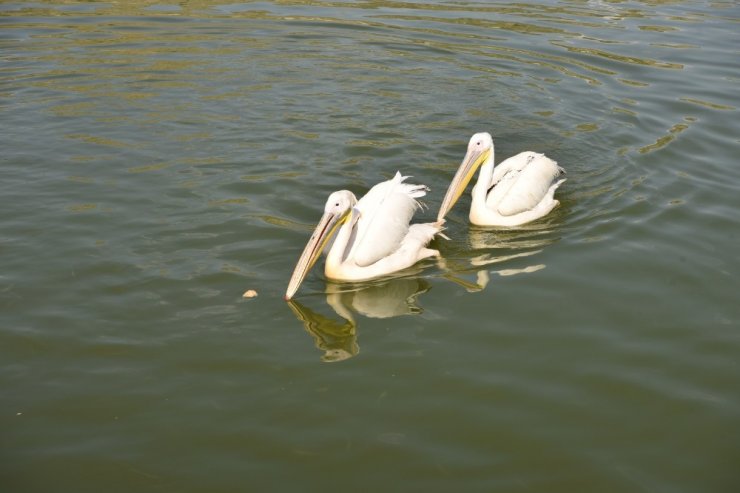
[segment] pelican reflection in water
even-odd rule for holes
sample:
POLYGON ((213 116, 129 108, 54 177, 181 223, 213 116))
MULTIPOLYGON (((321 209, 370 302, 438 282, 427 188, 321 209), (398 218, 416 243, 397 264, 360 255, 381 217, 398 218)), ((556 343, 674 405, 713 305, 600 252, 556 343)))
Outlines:
POLYGON ((303 251, 294 270, 285 295, 286 301, 291 299, 331 237, 338 231, 326 259, 325 274, 329 279, 344 281, 355 281, 377 278, 410 267, 421 259, 440 255, 437 250, 426 248, 427 244, 442 230, 441 222, 409 225, 419 204, 416 199, 424 196, 428 190, 425 186, 404 183, 406 178, 397 173, 393 179, 375 185, 358 201, 353 193, 345 190, 332 193, 326 203, 323 215, 303 251))
POLYGON ((444 278, 462 286, 470 293, 480 291, 486 288, 490 281, 490 273, 503 277, 534 272, 545 268, 545 264, 536 260, 537 255, 543 252, 544 248, 559 240, 557 224, 549 221, 530 224, 515 229, 493 230, 489 228, 471 227, 468 232, 468 246, 461 255, 445 258, 444 278), (475 279, 470 281, 470 274, 475 274, 475 279))
POLYGON ((476 225, 509 227, 517 226, 533 221, 546 215, 560 203, 554 199, 555 190, 566 180, 557 178, 566 172, 554 161, 542 154, 526 151, 509 158, 494 166, 494 147, 491 135, 485 132, 473 135, 468 144, 467 152, 446 193, 438 214, 438 222, 443 219, 460 197, 478 168, 480 168, 478 180, 472 189, 472 200, 469 216, 470 222, 476 225))
POLYGON ((326 302, 341 319, 341 321, 323 315, 294 300, 289 301, 288 305, 314 339, 316 347, 324 352, 321 359, 327 362, 341 361, 355 356, 359 351, 357 340, 357 323, 354 314, 360 314, 369 318, 386 318, 421 313, 422 309, 417 304, 418 297, 430 289, 430 285, 426 280, 419 278, 399 278, 373 284, 366 287, 358 287, 327 283, 326 302))

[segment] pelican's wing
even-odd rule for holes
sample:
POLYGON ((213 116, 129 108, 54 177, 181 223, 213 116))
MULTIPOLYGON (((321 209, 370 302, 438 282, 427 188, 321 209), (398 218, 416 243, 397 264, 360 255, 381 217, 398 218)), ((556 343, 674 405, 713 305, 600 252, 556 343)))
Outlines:
MULTIPOLYGON (((508 216, 531 210, 540 203, 555 179, 563 171, 556 162, 548 158, 543 154, 531 152, 523 152, 502 162, 499 167, 504 168, 499 176, 498 184, 491 191, 487 200, 488 207, 495 207, 501 215, 508 216)), ((497 172, 494 168, 494 180, 497 172)))
POLYGON ((425 195, 427 188, 422 185, 415 185, 404 183, 405 178, 398 171, 393 179, 377 184, 363 197, 358 202, 356 207, 361 212, 356 228, 356 238, 347 259, 352 260, 359 266, 367 266, 372 264, 396 251, 408 232, 411 219, 419 204, 416 199, 425 195))
POLYGON ((491 182, 488 186, 489 189, 501 182, 506 176, 510 179, 524 169, 534 158, 537 154, 529 151, 525 151, 506 159, 495 166, 492 176, 491 182))

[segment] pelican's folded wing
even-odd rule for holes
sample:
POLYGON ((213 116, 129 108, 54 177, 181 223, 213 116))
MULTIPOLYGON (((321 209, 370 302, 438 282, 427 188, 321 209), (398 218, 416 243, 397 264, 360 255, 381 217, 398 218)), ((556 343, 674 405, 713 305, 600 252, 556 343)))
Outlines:
POLYGON ((527 155, 527 164, 521 168, 505 195, 498 203, 497 208, 499 213, 505 217, 534 209, 544 197, 555 179, 561 172, 556 162, 542 154, 534 153, 521 153, 527 155))
POLYGON ((427 188, 422 185, 414 185, 403 183, 406 178, 397 173, 393 179, 375 185, 366 195, 359 200, 356 206, 360 211, 360 218, 357 225, 356 238, 348 257, 362 267, 369 266, 397 250, 408 231, 410 222, 415 211, 420 206, 415 199, 425 195, 427 188))

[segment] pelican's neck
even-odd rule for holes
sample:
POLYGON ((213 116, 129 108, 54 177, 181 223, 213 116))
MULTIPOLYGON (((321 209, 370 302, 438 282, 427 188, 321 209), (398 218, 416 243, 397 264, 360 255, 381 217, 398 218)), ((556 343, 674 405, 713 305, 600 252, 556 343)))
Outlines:
POLYGON ((332 246, 327 256, 325 266, 325 272, 328 277, 333 278, 332 273, 337 271, 345 259, 345 252, 347 252, 353 229, 355 223, 351 218, 342 225, 337 233, 332 246))
POLYGON ((472 190, 472 200, 471 209, 481 207, 485 207, 487 192, 490 186, 493 177, 494 163, 494 148, 492 144, 489 156, 481 166, 479 173, 478 179, 472 190))

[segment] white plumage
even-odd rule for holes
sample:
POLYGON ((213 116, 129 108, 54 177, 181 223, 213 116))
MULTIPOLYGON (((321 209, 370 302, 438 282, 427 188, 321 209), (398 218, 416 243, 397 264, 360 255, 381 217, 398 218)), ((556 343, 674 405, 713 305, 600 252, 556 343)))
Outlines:
POLYGON ((296 291, 332 235, 339 228, 326 259, 325 274, 330 279, 352 281, 369 279, 392 273, 409 267, 421 259, 437 255, 438 251, 425 247, 442 230, 441 222, 410 225, 411 220, 419 205, 417 199, 424 196, 427 190, 425 186, 404 183, 406 178, 398 172, 393 179, 375 185, 358 201, 351 192, 344 190, 332 193, 327 201, 324 214, 304 250, 292 275, 285 298, 290 299, 296 291))
POLYGON ((423 185, 415 185, 404 183, 407 178, 397 172, 393 179, 378 184, 369 190, 367 194, 358 201, 355 207, 360 213, 360 219, 357 224, 357 234, 349 255, 359 267, 367 267, 399 249, 410 230, 410 222, 419 205, 416 199, 424 196, 428 188, 423 185))
POLYGON ((491 226, 516 226, 527 223, 544 216, 560 203, 554 199, 554 192, 566 179, 556 179, 565 172, 556 162, 542 154, 526 151, 509 158, 494 167, 494 148, 491 136, 487 133, 478 133, 471 138, 466 155, 450 185, 439 212, 438 220, 442 219, 458 199, 476 171, 480 167, 479 178, 472 191, 472 200, 469 218, 473 224, 491 226))

